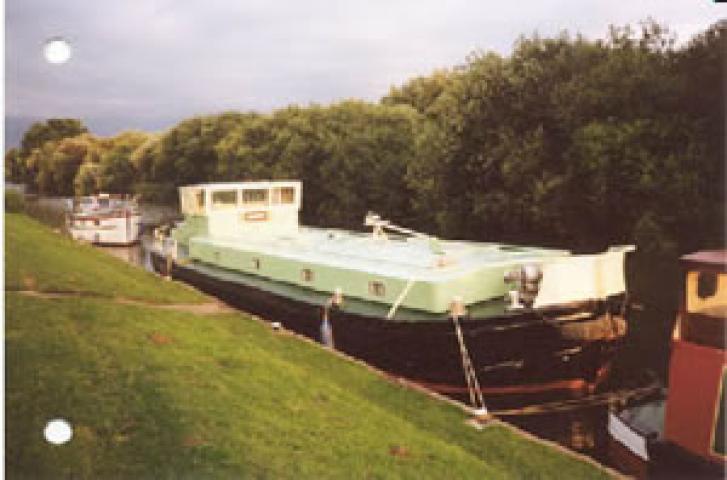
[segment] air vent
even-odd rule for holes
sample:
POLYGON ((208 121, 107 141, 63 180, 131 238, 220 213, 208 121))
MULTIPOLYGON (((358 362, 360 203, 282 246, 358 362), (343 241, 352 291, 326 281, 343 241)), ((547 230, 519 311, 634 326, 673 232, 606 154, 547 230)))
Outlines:
POLYGON ((369 293, 372 295, 382 297, 385 295, 385 287, 383 283, 379 281, 372 281, 370 282, 369 283, 369 293))

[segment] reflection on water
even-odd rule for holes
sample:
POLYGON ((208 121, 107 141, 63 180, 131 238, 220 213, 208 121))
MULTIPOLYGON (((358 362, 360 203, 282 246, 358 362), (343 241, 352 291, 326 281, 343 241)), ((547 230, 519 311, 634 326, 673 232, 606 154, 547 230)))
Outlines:
MULTIPOLYGON (((145 203, 139 206, 141 214, 142 235, 136 244, 129 246, 98 246, 96 247, 111 255, 133 265, 141 267, 149 271, 153 271, 149 249, 144 247, 152 242, 151 231, 153 227, 163 224, 169 224, 178 219, 180 214, 177 207, 165 205, 157 205, 145 203)), ((45 198, 37 200, 43 202, 56 208, 65 208, 68 202, 68 198, 45 198)))
POLYGON ((141 236, 139 242, 133 245, 127 246, 96 246, 96 247, 109 254, 130 264, 141 267, 147 270, 153 272, 153 268, 149 250, 144 247, 152 241, 150 234, 147 233, 141 236))
POLYGON ((563 446, 587 455, 604 464, 608 465, 607 448, 608 443, 607 428, 608 408, 605 404, 593 407, 583 407, 574 409, 570 411, 518 416, 502 417, 501 419, 535 435, 555 442, 563 446))

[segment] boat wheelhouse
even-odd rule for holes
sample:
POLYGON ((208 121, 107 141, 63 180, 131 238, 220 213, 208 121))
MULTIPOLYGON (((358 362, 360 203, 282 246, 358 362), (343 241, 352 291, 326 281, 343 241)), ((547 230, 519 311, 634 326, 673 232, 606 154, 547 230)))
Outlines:
POLYGON ((684 276, 683 296, 672 338, 668 389, 666 395, 646 402, 640 402, 609 414, 609 432, 611 439, 611 457, 626 471, 640 476, 667 473, 676 477, 723 478, 727 459, 727 431, 725 427, 727 392, 727 356, 724 349, 727 336, 727 250, 698 252, 681 257, 684 276))
POLYGON ((74 239, 101 245, 127 245, 137 242, 139 238, 141 217, 137 203, 127 196, 108 194, 97 194, 99 195, 80 197, 72 200, 71 208, 66 217, 68 231, 74 239))
POLYGON ((324 319, 333 327, 335 347, 380 367, 432 385, 462 384, 462 361, 451 319, 454 310, 462 317, 463 338, 484 384, 513 385, 526 380, 547 389, 550 381, 563 375, 592 386, 625 330, 622 310, 625 290, 624 257, 633 247, 616 247, 595 255, 574 255, 565 250, 478 242, 444 240, 395 225, 370 212, 363 221, 369 233, 299 225, 302 187, 298 180, 199 184, 179 188, 183 221, 152 250, 152 261, 158 271, 185 280, 236 305, 312 337, 319 337, 324 319), (337 307, 321 316, 320 308, 337 307))

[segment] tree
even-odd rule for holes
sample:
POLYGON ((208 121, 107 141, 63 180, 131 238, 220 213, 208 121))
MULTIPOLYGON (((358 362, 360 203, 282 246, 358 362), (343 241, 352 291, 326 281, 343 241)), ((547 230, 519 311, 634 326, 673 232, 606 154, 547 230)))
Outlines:
POLYGON ((443 69, 434 71, 430 76, 421 76, 413 78, 400 87, 392 86, 388 94, 380 101, 385 105, 399 105, 401 104, 410 105, 420 113, 429 116, 434 116, 436 113, 430 110, 438 100, 441 95, 446 93, 451 85, 455 80, 457 72, 443 69))
POLYGON ((25 133, 21 141, 21 154, 25 157, 29 155, 33 149, 42 147, 45 142, 57 140, 68 137, 73 137, 89 131, 80 120, 68 118, 58 118, 34 123, 25 133))
POLYGON ((397 218, 407 218, 409 197, 404 179, 406 163, 414 157, 414 138, 419 115, 409 106, 388 106, 350 101, 326 107, 312 106, 307 108, 291 107, 277 111, 271 115, 261 115, 245 119, 219 141, 215 149, 219 160, 217 178, 245 180, 295 178, 302 180, 306 186, 303 201, 303 222, 345 227, 360 227, 362 219, 368 209, 378 209, 381 213, 397 218))
POLYGON ((5 177, 6 181, 18 183, 24 183, 26 179, 26 175, 25 166, 18 148, 12 148, 5 153, 5 177))
POLYGON ((182 121, 163 135, 159 143, 158 152, 155 157, 152 169, 152 179, 157 182, 167 182, 177 185, 181 185, 214 179, 218 165, 218 158, 215 149, 216 144, 231 130, 251 115, 230 112, 219 115, 203 117, 197 117, 182 121))
MULTIPOLYGON (((555 244, 593 251, 613 242, 634 242, 639 225, 651 232, 662 232, 664 245, 676 244, 682 250, 707 240, 714 225, 724 225, 715 213, 724 194, 723 167, 710 152, 723 154, 723 118, 715 101, 702 102, 698 112, 683 107, 692 95, 681 69, 693 62, 708 71, 695 73, 709 80, 703 98, 713 98, 721 91, 718 61, 702 62, 719 54, 720 28, 712 29, 683 52, 675 51, 673 36, 662 26, 647 20, 638 32, 628 28, 613 28, 606 41, 590 41, 564 33, 554 38, 520 38, 509 58, 475 52, 426 109, 429 121, 419 133, 419 155, 407 168, 407 181, 414 194, 414 208, 419 220, 433 225, 442 235, 523 243, 555 244), (704 129, 701 121, 718 125, 712 130, 704 129), (703 131, 712 131, 709 139, 703 131)), ((390 98, 406 97, 397 91, 390 98)))
POLYGON ((696 36, 682 49, 674 55, 674 67, 685 89, 678 97, 679 111, 688 117, 697 141, 705 148, 695 169, 704 180, 699 191, 704 200, 704 207, 707 218, 700 228, 703 243, 700 247, 710 246, 714 248, 722 248, 725 244, 725 207, 727 200, 725 193, 725 160, 727 129, 725 123, 724 100, 727 94, 725 90, 725 66, 727 62, 727 20, 720 20, 702 33, 696 36))
POLYGON ((149 140, 149 135, 143 132, 133 131, 126 131, 110 139, 108 148, 101 154, 96 172, 98 176, 96 184, 99 191, 114 193, 130 193, 136 174, 131 158, 136 150, 149 140))

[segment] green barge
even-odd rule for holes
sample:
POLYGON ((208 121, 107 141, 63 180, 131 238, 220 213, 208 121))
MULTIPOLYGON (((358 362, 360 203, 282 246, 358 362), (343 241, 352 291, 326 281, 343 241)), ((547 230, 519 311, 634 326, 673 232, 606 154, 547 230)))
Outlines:
POLYGON ((151 256, 156 269, 196 285, 239 306, 308 335, 319 337, 323 323, 332 328, 336 347, 383 368, 441 388, 463 387, 461 347, 465 347, 484 390, 514 392, 560 388, 572 380, 581 388, 594 388, 625 330, 622 307, 625 294, 624 259, 632 247, 614 247, 600 254, 574 255, 565 250, 465 241, 445 240, 397 226, 370 212, 363 221, 369 233, 303 226, 298 223, 303 185, 296 181, 199 184, 180 188, 180 203, 184 218, 165 239, 159 234, 151 256), (462 332, 462 342, 458 340, 451 317, 456 316, 462 332))

